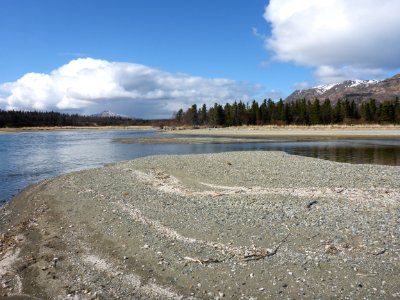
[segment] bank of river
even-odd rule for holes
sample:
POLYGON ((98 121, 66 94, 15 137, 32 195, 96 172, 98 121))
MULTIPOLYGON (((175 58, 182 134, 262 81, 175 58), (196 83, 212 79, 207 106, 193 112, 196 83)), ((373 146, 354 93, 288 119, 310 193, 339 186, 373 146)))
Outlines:
POLYGON ((380 299, 400 297, 399 277, 400 271, 400 167, 346 164, 290 155, 283 152, 229 152, 217 154, 148 157, 69 174, 39 183, 26 189, 1 210, 0 228, 1 238, 1 276, 0 295, 24 295, 45 299, 75 298, 80 299, 98 298, 103 299, 127 298, 142 299, 218 299, 333 298, 359 298, 380 299))
POLYGON ((325 140, 334 139, 400 139, 400 126, 396 125, 388 126, 378 126, 380 125, 370 126, 359 125, 353 126, 333 125, 331 126, 245 126, 222 128, 182 129, 184 130, 170 130, 169 133, 184 135, 207 136, 240 137, 267 138, 280 137, 289 138, 287 137, 325 140))

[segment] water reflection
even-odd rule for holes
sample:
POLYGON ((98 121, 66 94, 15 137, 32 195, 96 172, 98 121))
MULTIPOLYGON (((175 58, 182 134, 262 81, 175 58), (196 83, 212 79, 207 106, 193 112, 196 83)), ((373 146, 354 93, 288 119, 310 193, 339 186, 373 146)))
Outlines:
POLYGON ((352 143, 342 143, 344 144, 324 146, 320 145, 308 147, 294 147, 290 149, 286 149, 285 151, 291 154, 318 158, 340 162, 344 162, 356 164, 371 164, 394 165, 400 165, 400 146, 367 145, 352 143))

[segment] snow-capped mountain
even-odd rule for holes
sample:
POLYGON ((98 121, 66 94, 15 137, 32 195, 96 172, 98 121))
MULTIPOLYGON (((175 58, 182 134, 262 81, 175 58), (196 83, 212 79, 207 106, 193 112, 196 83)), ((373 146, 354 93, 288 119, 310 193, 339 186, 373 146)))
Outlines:
POLYGON ((309 89, 301 90, 297 90, 284 100, 287 101, 294 101, 298 99, 314 100, 318 98, 320 100, 330 99, 334 103, 339 99, 344 99, 353 100, 356 102, 361 102, 366 101, 372 98, 376 99, 378 101, 393 100, 400 96, 400 74, 384 80, 347 80, 341 83, 321 85, 309 89))
POLYGON ((120 118, 124 118, 129 119, 129 117, 128 116, 115 113, 108 110, 107 110, 103 111, 103 112, 91 115, 91 116, 96 117, 108 117, 112 118, 113 117, 120 118))

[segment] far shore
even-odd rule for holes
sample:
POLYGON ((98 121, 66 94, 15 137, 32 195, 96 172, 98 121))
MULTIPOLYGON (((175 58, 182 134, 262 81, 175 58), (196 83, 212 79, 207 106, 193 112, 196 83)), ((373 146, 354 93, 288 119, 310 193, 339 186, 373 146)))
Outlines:
MULTIPOLYGON (((310 139, 327 140, 344 138, 347 139, 396 139, 400 138, 400 125, 323 125, 303 126, 291 125, 287 126, 267 125, 262 126, 241 126, 218 128, 211 128, 203 127, 199 128, 183 127, 165 127, 161 129, 157 126, 85 126, 35 127, 7 128, 0 128, 0 134, 9 134, 23 132, 61 131, 78 130, 160 130, 167 135, 171 134, 178 135, 187 135, 201 137, 220 137, 231 138, 231 140, 221 141, 221 143, 242 142, 238 139, 253 138, 252 142, 257 142, 256 139, 266 139, 283 138, 306 140, 310 139)), ((134 140, 119 140, 116 142, 133 143, 171 143, 170 138, 160 139, 148 141, 144 140, 140 141, 134 140)), ((214 141, 204 139, 203 141, 186 138, 174 138, 173 143, 209 143, 214 141)), ((266 142, 260 140, 258 142, 266 142)))
POLYGON ((331 139, 345 138, 348 139, 359 139, 363 138, 368 139, 396 139, 400 138, 400 125, 356 125, 352 126, 340 125, 332 125, 330 126, 247 126, 220 128, 180 129, 164 131, 168 134, 173 134, 199 136, 227 137, 244 138, 281 138, 285 137, 296 138, 331 139))
MULTIPOLYGON (((218 138, 196 137, 192 138, 188 137, 163 137, 159 138, 119 138, 113 139, 113 142, 121 143, 126 144, 230 144, 253 143, 258 143, 278 142, 283 142, 286 140, 268 139, 230 138, 218 138)), ((294 141, 290 139, 286 141, 294 141)))
POLYGON ((151 126, 53 126, 47 127, 32 127, 10 128, 0 128, 0 134, 14 133, 23 132, 30 132, 51 131, 57 131, 80 130, 155 130, 159 128, 151 126))

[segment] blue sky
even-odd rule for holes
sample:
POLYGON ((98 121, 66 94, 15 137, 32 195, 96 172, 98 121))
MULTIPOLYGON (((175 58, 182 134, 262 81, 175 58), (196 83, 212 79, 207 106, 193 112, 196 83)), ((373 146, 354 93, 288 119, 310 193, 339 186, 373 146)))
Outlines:
POLYGON ((180 106, 186 107, 193 103, 212 103, 240 99, 244 100, 286 97, 296 88, 349 79, 383 78, 397 72, 400 66, 394 57, 400 45, 396 26, 398 21, 387 16, 390 11, 399 11, 400 7, 394 0, 359 0, 347 1, 358 5, 359 14, 343 0, 334 0, 335 8, 321 5, 315 0, 298 1, 294 0, 233 0, 229 1, 193 0, 139 0, 131 1, 79 0, 2 0, 0 16, 0 108, 72 111, 88 113, 109 109, 136 117, 167 117, 180 106), (357 22, 372 13, 377 4, 388 6, 381 13, 385 20, 383 25, 378 13, 375 30, 367 29, 370 23, 357 22), (388 43, 384 50, 365 42, 371 40, 375 43, 388 43), (348 24, 350 12, 355 17, 354 24, 348 24), (314 16, 323 16, 332 23, 325 23, 314 16), (359 50, 357 44, 372 51, 359 50), (386 58, 378 58, 383 50, 386 58))

